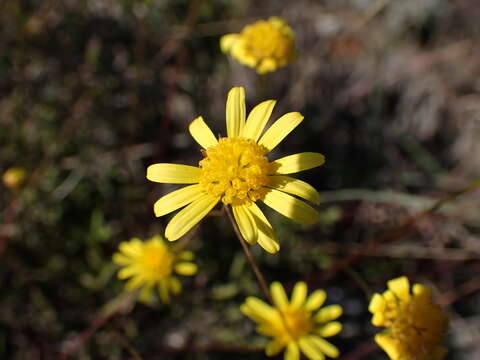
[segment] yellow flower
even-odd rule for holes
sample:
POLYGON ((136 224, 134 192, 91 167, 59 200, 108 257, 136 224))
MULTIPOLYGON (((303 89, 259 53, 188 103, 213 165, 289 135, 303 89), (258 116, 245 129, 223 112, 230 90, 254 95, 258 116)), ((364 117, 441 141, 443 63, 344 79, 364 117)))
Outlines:
POLYGON ((2 177, 3 182, 6 187, 11 189, 15 189, 21 186, 24 181, 26 176, 26 172, 25 169, 17 167, 11 167, 13 168, 9 168, 3 175, 3 179, 2 177))
POLYGON ((448 326, 448 318, 442 311, 440 307, 432 302, 431 289, 420 284, 414 284, 411 295, 409 280, 404 276, 388 281, 388 290, 381 294, 374 294, 369 305, 369 310, 373 315, 371 324, 388 328, 375 336, 375 341, 388 355, 393 360, 442 360, 448 351, 441 344, 448 326))
POLYGON ((267 251, 273 254, 279 250, 279 246, 270 223, 256 204, 259 200, 285 216, 302 223, 311 224, 317 221, 318 212, 304 202, 289 194, 295 195, 317 204, 319 203, 319 194, 313 187, 302 181, 284 175, 316 167, 324 164, 324 156, 318 153, 306 152, 284 157, 271 162, 267 159, 266 154, 273 149, 303 120, 303 116, 297 112, 287 113, 281 117, 262 135, 275 104, 275 100, 267 100, 254 107, 246 119, 245 112, 245 95, 243 87, 230 89, 226 105, 226 123, 228 137, 217 139, 201 117, 196 118, 189 126, 190 135, 203 147, 204 158, 199 162, 199 167, 166 163, 153 164, 147 168, 147 178, 152 181, 163 183, 192 184, 168 194, 159 199, 154 206, 154 213, 159 217, 186 206, 171 219, 166 228, 165 235, 168 240, 172 241, 181 237, 202 219, 220 201, 232 208, 235 219, 245 240, 251 244, 257 243, 267 251))
POLYGON ((331 305, 318 310, 323 304, 326 298, 324 290, 316 290, 307 299, 307 285, 303 282, 299 282, 295 285, 290 302, 289 302, 282 285, 275 281, 270 287, 274 305, 273 307, 258 298, 250 297, 241 305, 240 310, 247 316, 258 323, 257 332, 273 339, 267 344, 265 351, 267 356, 273 356, 279 353, 286 347, 286 351, 284 355, 284 360, 300 360, 300 351, 311 360, 323 360, 327 356, 335 359, 340 353, 336 347, 324 339, 338 334, 342 328, 341 322, 335 321, 342 313, 342 307, 338 305, 331 305))
POLYGON ((220 44, 222 52, 229 53, 241 63, 245 65, 256 69, 257 73, 262 74, 274 71, 279 68, 285 66, 294 60, 296 56, 294 36, 293 31, 283 19, 276 17, 272 17, 267 20, 261 20, 247 26, 238 34, 228 34, 221 37, 220 44))
POLYGON ((197 271, 197 267, 194 263, 190 262, 194 257, 192 252, 188 251, 183 251, 178 254, 176 254, 170 250, 163 240, 161 236, 157 235, 144 242, 137 238, 133 238, 129 241, 123 242, 119 245, 119 251, 113 255, 113 261, 123 267, 118 273, 118 279, 125 279, 130 278, 125 287, 129 292, 137 289, 141 289, 140 298, 146 300, 150 298, 152 294, 152 290, 157 287, 162 301, 168 303, 170 299, 170 293, 177 294, 181 292, 182 285, 178 279, 172 273, 188 276, 194 275, 197 271))

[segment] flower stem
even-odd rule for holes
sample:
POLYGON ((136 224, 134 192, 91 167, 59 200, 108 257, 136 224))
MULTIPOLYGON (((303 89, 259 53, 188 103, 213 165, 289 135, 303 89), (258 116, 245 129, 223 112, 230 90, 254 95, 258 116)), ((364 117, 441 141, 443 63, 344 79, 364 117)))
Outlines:
POLYGON ((246 242, 242 235, 238 226, 233 216, 231 209, 225 204, 225 209, 229 219, 240 242, 247 258, 250 264, 260 286, 265 296, 270 303, 272 303, 271 295, 264 277, 260 270, 256 264, 254 259, 246 242))

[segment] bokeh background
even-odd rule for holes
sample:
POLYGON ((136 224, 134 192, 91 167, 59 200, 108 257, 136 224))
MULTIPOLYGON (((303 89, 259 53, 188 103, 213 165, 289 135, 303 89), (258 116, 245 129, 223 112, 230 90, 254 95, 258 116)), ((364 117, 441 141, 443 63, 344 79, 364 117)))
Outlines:
POLYGON ((263 359, 264 338, 254 333, 254 324, 241 314, 238 307, 248 295, 262 295, 226 217, 211 215, 190 236, 189 248, 196 252, 199 275, 183 281, 185 290, 171 305, 130 303, 111 313, 125 299, 111 259, 120 241, 162 233, 169 216, 156 220, 152 208, 155 199, 176 187, 151 183, 145 179, 146 166, 158 162, 197 164, 202 154, 185 129, 190 121, 201 114, 217 134, 224 134, 225 96, 232 85, 246 87, 247 110, 266 98, 278 99, 273 119, 291 110, 304 113, 305 121, 279 147, 274 155, 311 151, 324 153, 328 161, 322 167, 299 175, 322 192, 321 221, 313 226, 300 226, 272 212, 269 216, 279 236, 282 248, 278 255, 269 255, 255 247, 253 252, 268 281, 281 280, 288 290, 298 280, 308 281, 309 289, 322 288, 328 292, 328 302, 344 305, 344 331, 332 340, 341 350, 343 360, 388 358, 371 340, 377 330, 371 326, 367 305, 372 291, 383 291, 386 280, 402 275, 433 287, 436 298, 452 318, 448 336, 449 360, 480 358, 479 294, 480 284, 480 192, 472 190, 433 211, 421 212, 467 186, 480 174, 480 3, 476 0, 303 0, 288 1, 214 0, 4 0, 0 2, 0 174, 15 166, 26 170, 25 182, 16 188, 0 186, 0 359, 263 359), (222 34, 240 31, 245 24, 274 15, 285 17, 295 32, 299 56, 294 64, 269 75, 263 87, 254 72, 219 52, 219 39, 222 34))

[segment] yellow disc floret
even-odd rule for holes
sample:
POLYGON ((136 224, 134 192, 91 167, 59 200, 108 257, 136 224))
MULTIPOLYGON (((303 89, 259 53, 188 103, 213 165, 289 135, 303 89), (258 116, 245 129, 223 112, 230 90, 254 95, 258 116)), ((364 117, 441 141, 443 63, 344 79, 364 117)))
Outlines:
POLYGON ((418 359, 428 358, 429 353, 436 347, 440 339, 442 339, 447 323, 446 318, 439 306, 431 303, 424 298, 417 297, 413 296, 410 302, 392 302, 387 304, 388 309, 385 313, 386 318, 385 322, 385 326, 390 328, 392 338, 396 339, 403 345, 404 349, 405 358, 409 359, 420 358, 418 359))
POLYGON ((152 302, 152 290, 157 288, 160 298, 163 302, 168 303, 170 299, 170 294, 178 294, 181 290, 182 286, 180 281, 174 274, 189 276, 196 274, 197 266, 189 261, 193 260, 193 253, 186 251, 178 252, 173 252, 160 236, 156 235, 146 241, 136 238, 123 242, 119 246, 119 251, 113 255, 113 261, 122 267, 118 273, 118 277, 123 280, 129 279, 125 286, 127 291, 139 290, 139 299, 148 302, 152 302))
POLYGON ((382 347, 392 360, 439 360, 443 359, 447 351, 442 345, 448 325, 448 318, 437 304, 433 303, 430 289, 420 284, 414 284, 411 292, 409 281, 405 276, 388 281, 388 290, 381 294, 375 294, 370 302, 369 309, 373 314, 372 323, 376 326, 381 326, 387 328, 375 336, 376 342, 382 347))
POLYGON ((311 360, 325 360, 327 356, 331 358, 339 357, 339 351, 335 346, 325 339, 338 334, 342 328, 342 324, 337 319, 342 313, 342 308, 338 305, 322 306, 326 298, 326 293, 322 290, 316 290, 307 297, 308 290, 305 282, 299 282, 295 284, 290 301, 288 298, 283 287, 280 283, 276 282, 270 285, 270 291, 272 299, 272 305, 254 297, 247 298, 240 308, 241 312, 250 318, 258 324, 256 331, 272 339, 266 346, 265 351, 267 356, 275 356, 285 348, 284 359, 299 360, 301 353, 311 360))
POLYGON ((218 144, 207 149, 204 153, 205 158, 200 161, 201 175, 199 183, 203 187, 204 191, 214 196, 220 196, 224 204, 230 204, 239 205, 262 199, 267 190, 263 187, 268 183, 268 174, 270 173, 271 165, 265 155, 269 151, 251 140, 242 138, 220 138, 218 144))
POLYGON ((154 283, 156 279, 168 277, 172 273, 173 267, 173 263, 175 258, 173 253, 169 250, 165 244, 153 242, 146 242, 143 253, 139 263, 139 265, 143 268, 144 276, 154 283))
POLYGON ((314 329, 314 322, 310 312, 303 309, 294 309, 288 310, 278 310, 281 321, 273 324, 271 335, 275 338, 279 339, 280 342, 286 343, 298 341, 302 337, 308 335, 314 329))
POLYGON ((231 55, 244 65, 252 67, 256 69, 258 73, 262 74, 273 71, 280 67, 284 66, 291 62, 296 56, 295 48, 295 44, 293 32, 286 22, 282 19, 277 17, 272 17, 267 20, 261 20, 247 26, 238 34, 228 34, 222 37, 221 42, 222 51, 231 53, 231 55))

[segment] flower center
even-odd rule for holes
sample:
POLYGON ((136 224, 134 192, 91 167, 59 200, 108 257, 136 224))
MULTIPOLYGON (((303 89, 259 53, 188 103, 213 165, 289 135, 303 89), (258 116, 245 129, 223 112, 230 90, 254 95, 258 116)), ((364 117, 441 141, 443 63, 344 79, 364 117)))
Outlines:
POLYGON ((390 309, 386 312, 387 319, 386 326, 391 327, 391 335, 396 339, 404 346, 404 351, 412 358, 416 358, 423 359, 423 355, 431 354, 432 350, 442 341, 444 333, 447 327, 447 319, 438 306, 417 297, 413 297, 409 302, 403 302, 396 304, 392 303, 388 304, 390 309))
POLYGON ((201 175, 199 184, 203 187, 204 191, 214 196, 220 196, 223 203, 238 205, 256 201, 263 198, 267 190, 264 186, 268 184, 268 175, 271 171, 272 165, 265 156, 268 150, 249 139, 224 137, 219 139, 218 145, 210 147, 204 152, 204 159, 200 160, 201 175))
POLYGON ((301 310, 283 310, 280 315, 282 319, 281 327, 276 329, 276 338, 287 343, 291 341, 295 341, 304 336, 309 334, 313 328, 313 324, 311 318, 310 313, 300 309, 301 310))
POLYGON ((153 280, 166 277, 170 275, 172 271, 173 261, 174 263, 174 257, 168 250, 165 246, 158 246, 158 244, 150 243, 151 244, 146 244, 144 250, 141 262, 145 275, 149 278, 153 280))
POLYGON ((261 21, 256 24, 247 27, 242 34, 245 39, 245 43, 248 44, 249 50, 257 59, 269 57, 278 58, 284 58, 290 56, 293 48, 293 38, 289 37, 282 33, 282 30, 266 21, 261 21))

